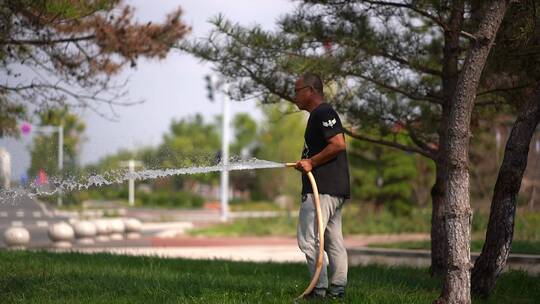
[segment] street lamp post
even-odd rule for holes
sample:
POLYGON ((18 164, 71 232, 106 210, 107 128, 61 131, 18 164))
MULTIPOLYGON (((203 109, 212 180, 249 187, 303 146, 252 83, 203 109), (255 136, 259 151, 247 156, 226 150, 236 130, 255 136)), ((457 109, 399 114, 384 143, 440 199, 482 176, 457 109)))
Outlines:
MULTIPOLYGON (((58 167, 60 178, 63 179, 63 156, 64 134, 64 128, 63 124, 60 124, 57 129, 58 135, 58 167)), ((62 188, 60 188, 57 199, 57 205, 62 207, 63 203, 63 199, 62 197, 63 193, 62 188)))
POLYGON ((223 167, 221 173, 221 221, 227 221, 228 217, 228 213, 229 187, 229 173, 228 169, 229 161, 229 136, 230 138, 229 130, 230 120, 228 95, 226 90, 227 86, 225 86, 225 91, 222 95, 222 151, 222 156, 221 158, 223 167))
POLYGON ((9 152, 1 147, 0 148, 0 181, 2 182, 0 185, 0 189, 10 190, 11 174, 11 158, 9 152))
POLYGON ((130 176, 129 181, 129 187, 128 185, 129 191, 129 196, 128 201, 130 206, 134 206, 135 198, 135 188, 133 176, 132 176, 134 172, 135 166, 135 162, 134 160, 130 160, 128 163, 128 167, 130 176))
POLYGON ((221 196, 221 221, 228 221, 229 212, 229 208, 228 204, 229 200, 229 169, 228 171, 229 160, 230 122, 228 88, 229 88, 227 84, 213 83, 212 76, 208 75, 205 77, 206 83, 206 87, 208 91, 208 98, 212 103, 214 100, 214 91, 220 87, 222 91, 222 137, 221 160, 220 162, 222 166, 221 173, 220 198, 221 196))
POLYGON ((134 206, 135 200, 135 179, 134 175, 135 171, 135 167, 138 166, 142 165, 142 162, 131 159, 126 162, 121 162, 121 165, 129 167, 128 168, 128 201, 130 206, 134 206))

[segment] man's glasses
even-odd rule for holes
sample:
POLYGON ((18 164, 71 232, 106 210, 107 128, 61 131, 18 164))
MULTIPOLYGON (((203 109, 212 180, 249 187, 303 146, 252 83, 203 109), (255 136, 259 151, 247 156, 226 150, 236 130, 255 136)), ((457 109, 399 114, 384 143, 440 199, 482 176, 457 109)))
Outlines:
POLYGON ((300 87, 301 88, 297 88, 293 89, 295 90, 295 93, 297 93, 303 89, 306 88, 311 88, 311 87, 309 84, 308 86, 300 87))

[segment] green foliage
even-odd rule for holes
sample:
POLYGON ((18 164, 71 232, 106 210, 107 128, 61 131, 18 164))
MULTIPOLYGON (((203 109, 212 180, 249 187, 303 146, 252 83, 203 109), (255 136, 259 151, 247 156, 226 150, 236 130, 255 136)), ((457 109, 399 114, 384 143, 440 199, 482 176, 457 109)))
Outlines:
POLYGON ((179 8, 168 15, 163 23, 139 23, 135 20, 133 7, 119 0, 99 0, 85 1, 63 0, 2 0, 0 7, 0 75, 2 82, 0 86, 0 136, 15 135, 16 123, 26 117, 21 112, 30 117, 36 116, 50 108, 64 107, 71 108, 78 107, 98 109, 100 104, 109 105, 129 105, 134 104, 125 99, 125 84, 118 83, 113 79, 127 66, 134 67, 140 57, 163 59, 171 49, 190 29, 180 21, 181 12, 179 8))
MULTIPOLYGON (((146 147, 130 150, 121 150, 100 160, 97 164, 86 166, 86 174, 95 173, 113 172, 119 170, 125 170, 126 166, 125 162, 131 159, 142 161, 142 167, 146 169, 154 169, 181 168, 193 166, 207 166, 216 164, 221 146, 220 142, 219 125, 217 119, 213 122, 206 122, 200 114, 176 121, 171 122, 170 129, 163 137, 163 142, 157 147, 146 147)), ((169 190, 177 190, 181 189, 182 183, 186 179, 199 181, 207 183, 217 183, 218 178, 218 174, 213 173, 188 176, 178 176, 160 179, 159 183, 163 185, 168 184, 171 180, 169 190)))
MULTIPOLYGON (((293 106, 288 104, 264 105, 263 110, 265 118, 258 137, 258 145, 254 155, 258 158, 284 163, 289 162, 294 162, 300 159, 302 151, 304 139, 303 137, 306 121, 304 113, 298 112, 294 112, 293 106)), ((296 170, 266 170, 257 172, 257 186, 256 190, 262 198, 273 199, 278 195, 283 194, 298 197, 301 191, 301 176, 296 170)))
POLYGON ((33 144, 31 150, 31 164, 28 170, 28 175, 34 178, 38 173, 41 168, 50 176, 67 176, 69 175, 76 176, 79 171, 78 160, 78 156, 82 143, 84 139, 83 134, 85 129, 85 125, 78 116, 69 112, 67 108, 61 109, 51 109, 40 114, 40 119, 39 128, 50 128, 43 131, 37 130, 40 134, 34 137, 33 144), (58 135, 57 126, 63 125, 64 144, 63 147, 64 154, 63 173, 58 172, 58 135))
POLYGON ((518 209, 516 216, 515 225, 514 238, 518 240, 531 240, 540 241, 540 212, 528 212, 523 209, 518 209))
MULTIPOLYGON (((136 200, 135 205, 139 207, 154 207, 177 208, 199 208, 203 206, 204 201, 200 196, 184 191, 177 190, 175 191, 167 191, 159 190, 147 193, 143 191, 136 191, 135 196, 136 200)), ((128 194, 128 188, 124 185, 116 186, 101 187, 98 189, 87 190, 74 193, 71 201, 69 202, 79 203, 88 200, 106 200, 124 202, 127 204, 128 194)))
MULTIPOLYGON (((430 226, 430 209, 412 209, 409 216, 396 216, 384 208, 376 210, 369 205, 365 205, 361 206, 348 202, 343 209, 343 232, 345 236, 357 234, 389 234, 402 233, 429 232, 430 226)), ((195 235, 218 236, 242 236, 279 235, 296 236, 297 217, 291 217, 290 213, 289 216, 284 216, 276 218, 262 219, 238 219, 233 222, 194 230, 190 232, 195 235)))
MULTIPOLYGON (((470 143, 471 147, 469 155, 470 161, 470 175, 472 203, 474 203, 475 199, 479 200, 491 198, 493 191, 499 168, 501 164, 504 152, 504 141, 501 133, 501 144, 497 147, 495 138, 498 126, 494 126, 492 122, 478 122, 475 126, 475 134, 470 143)), ((485 118, 492 117, 496 120, 496 116, 485 111, 483 114, 485 118)), ((503 128, 499 127, 499 131, 503 128)))
POLYGON ((235 139, 233 143, 230 148, 230 150, 233 155, 239 155, 246 154, 250 155, 252 153, 253 145, 255 142, 257 135, 257 122, 247 113, 239 113, 234 117, 233 121, 233 125, 234 129, 235 139))
POLYGON ((409 210, 409 216, 397 216, 385 208, 381 208, 377 209, 373 208, 369 205, 361 205, 349 204, 343 212, 343 230, 345 235, 364 234, 385 234, 408 233, 429 233, 431 226, 430 222, 431 216, 431 210, 426 208, 416 208, 409 210))
MULTIPOLYGON (((428 189, 433 182, 434 176, 433 164, 411 153, 403 153, 387 147, 376 146, 360 141, 350 141, 349 148, 349 156, 351 176, 351 185, 354 199, 374 203, 379 207, 383 205, 391 212, 396 215, 409 215, 413 207, 425 206, 429 198, 427 193, 421 193, 423 189, 428 189)), ((401 142, 406 142, 407 138, 401 134, 397 133, 387 136, 401 138, 401 142)))
POLYGON ((17 124, 18 121, 26 117, 26 112, 24 107, 10 102, 7 99, 0 95, 0 138, 7 136, 15 136, 19 135, 19 132, 17 124))
MULTIPOLYGON (((479 91, 477 103, 491 105, 492 109, 499 112, 514 113, 522 107, 532 96, 534 88, 540 80, 540 54, 538 50, 540 46, 540 10, 537 1, 521 1, 510 6, 497 34, 495 45, 490 53, 488 63, 485 68, 482 79, 482 87, 479 91)), ((482 107, 475 107, 479 110, 483 110, 482 107)), ((490 117, 485 117, 488 122, 490 117)))
POLYGON ((178 208, 200 208, 204 205, 204 200, 199 196, 183 191, 173 191, 175 192, 167 191, 158 191, 150 193, 138 192, 136 195, 137 200, 142 206, 149 207, 155 207, 178 208))
MULTIPOLYGON (((359 234, 366 234, 370 235, 377 234, 422 233, 429 233, 431 226, 431 208, 412 208, 407 216, 397 216, 385 207, 377 208, 373 205, 347 202, 343 210, 343 232, 345 236, 359 234)), ((297 219, 286 216, 276 218, 264 219, 238 219, 231 223, 221 224, 215 226, 193 230, 191 233, 195 235, 218 236, 274 235, 285 235, 292 236, 296 235, 296 227, 297 219)), ((540 213, 530 213, 519 208, 516 218, 516 223, 514 235, 515 240, 535 242, 540 241, 540 213)), ((471 230, 474 238, 479 239, 484 237, 489 216, 485 213, 479 211, 474 213, 471 230)))
MULTIPOLYGON (((142 166, 136 169, 160 169, 211 166, 220 163, 221 145, 221 120, 217 116, 213 121, 207 122, 201 114, 171 122, 170 130, 163 137, 163 142, 157 147, 146 147, 134 150, 121 150, 114 155, 110 155, 102 159, 97 164, 86 166, 85 171, 86 175, 96 173, 101 174, 125 170, 125 162, 131 159, 142 161, 142 166)), ((247 113, 240 113, 233 118, 234 132, 235 136, 231 146, 231 155, 235 158, 239 156, 251 157, 256 149, 259 137, 257 124, 247 113)), ((149 182, 154 191, 162 191, 177 192, 181 190, 186 182, 197 182, 216 185, 219 181, 219 173, 175 176, 162 178, 149 182)), ((231 184, 237 189, 243 190, 255 188, 257 179, 253 171, 242 171, 238 172, 230 172, 231 184)), ((146 204, 167 206, 166 201, 183 201, 183 197, 164 198, 165 193, 154 197, 150 197, 141 203, 146 204)), ((191 203, 181 204, 187 206, 199 206, 203 204, 197 200, 187 199, 191 203)), ((177 204, 171 202, 171 206, 177 204)))
POLYGON ((79 203, 88 200, 114 200, 112 201, 121 200, 127 200, 128 196, 128 188, 123 185, 117 185, 113 186, 100 187, 99 189, 94 189, 79 191, 75 193, 75 199, 76 199, 75 203, 79 203))
POLYGON ((236 199, 230 201, 230 210, 233 211, 285 211, 279 206, 271 201, 252 201, 240 200, 236 199))
POLYGON ((238 219, 233 222, 204 228, 201 228, 189 231, 189 235, 198 236, 212 237, 219 236, 229 236, 233 237, 244 236, 296 236, 296 218, 289 216, 281 216, 283 217, 271 218, 254 218, 238 219))
POLYGON ((33 0, 23 0, 29 6, 37 10, 43 11, 43 13, 48 14, 57 15, 63 19, 77 18, 81 18, 96 12, 110 9, 119 3, 119 0, 108 0, 86 1, 57 0, 49 0, 45 2, 33 0))
POLYGON ((159 148, 158 155, 164 167, 185 167, 195 165, 197 166, 214 164, 215 158, 220 149, 221 145, 218 121, 207 123, 199 113, 194 116, 176 121, 172 121, 169 133, 165 134, 163 138, 163 143, 159 148), (207 158, 212 155, 214 158, 207 158))
MULTIPOLYGON (((163 142, 159 147, 157 151, 157 158, 160 162, 159 166, 162 168, 179 168, 195 166, 208 166, 218 164, 221 146, 220 130, 218 118, 213 122, 205 122, 203 118, 199 113, 194 116, 172 122, 169 133, 165 134, 163 138, 163 142)), ((175 184, 180 185, 185 178, 195 180, 206 183, 216 184, 219 179, 219 173, 212 173, 185 177, 174 177, 175 184)))
MULTIPOLYGON (((247 113, 238 113, 233 119, 234 139, 230 145, 230 153, 233 159, 240 158, 248 158, 252 157, 257 144, 258 130, 258 123, 247 113)), ((243 191, 250 191, 256 188, 257 179, 256 178, 256 173, 251 170, 244 170, 240 171, 235 171, 229 172, 230 183, 235 189, 243 191)))

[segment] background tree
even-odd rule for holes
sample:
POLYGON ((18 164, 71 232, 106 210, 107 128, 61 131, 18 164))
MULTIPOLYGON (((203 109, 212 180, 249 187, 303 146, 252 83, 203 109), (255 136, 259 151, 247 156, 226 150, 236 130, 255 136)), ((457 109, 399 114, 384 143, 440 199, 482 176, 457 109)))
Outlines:
MULTIPOLYGON (((81 121, 79 117, 69 112, 67 108, 61 109, 52 109, 40 114, 40 126, 50 127, 64 125, 64 144, 63 149, 64 151, 63 176, 69 175, 76 176, 79 171, 79 162, 78 164, 80 150, 84 137, 85 124, 81 121)), ((43 132, 39 131, 38 135, 34 137, 31 149, 31 163, 27 174, 32 178, 36 176, 40 170, 44 170, 49 176, 61 177, 58 171, 58 132, 53 130, 50 132, 43 132)))
MULTIPOLYGON (((303 137, 306 123, 305 114, 301 112, 292 112, 296 110, 289 104, 263 105, 263 111, 265 118, 260 131, 257 142, 257 147, 254 154, 257 158, 262 159, 285 163, 297 161, 301 156, 304 141, 303 137)), ((260 170, 257 173, 257 190, 263 198, 273 199, 278 195, 282 194, 297 198, 301 190, 301 184, 300 175, 293 170, 260 170)))
MULTIPOLYGON (((206 122, 200 113, 194 116, 172 122, 170 128, 170 132, 164 135, 163 142, 158 149, 158 153, 157 158, 161 161, 160 168, 179 168, 195 166, 203 166, 216 165, 220 160, 221 139, 219 129, 220 123, 218 118, 212 122, 206 122)), ((219 179, 219 173, 213 173, 186 177, 206 183, 217 183, 219 179)), ((177 176, 173 178, 177 187, 180 187, 184 178, 183 176, 177 176)))
POLYGON ((234 141, 230 148, 232 155, 241 156, 243 155, 250 156, 253 154, 253 146, 256 139, 257 133, 257 122, 247 113, 240 113, 235 115, 233 119, 232 125, 234 132, 234 141))
POLYGON ((473 292, 487 298, 495 286, 496 281, 505 266, 511 247, 514 230, 514 224, 517 205, 517 197, 521 184, 523 174, 527 165, 527 159, 530 143, 540 119, 540 84, 536 92, 518 115, 507 143, 503 161, 499 171, 493 195, 486 238, 482 251, 474 266, 472 273, 472 284, 473 292))
MULTIPOLYGON (((433 183, 433 168, 427 167, 424 160, 411 153, 403 153, 387 147, 375 145, 360 141, 351 141, 348 148, 348 152, 350 165, 352 197, 357 200, 373 202, 377 210, 384 206, 395 215, 409 215, 412 208, 425 205, 423 200, 427 200, 426 193, 421 193, 420 189, 428 187, 433 183)), ((395 133, 387 137, 397 136, 395 133)))
POLYGON ((122 83, 113 80, 125 66, 135 66, 138 58, 164 58, 172 46, 180 40, 190 29, 180 21, 182 10, 178 9, 171 13, 162 24, 145 23, 141 24, 134 21, 134 9, 118 0, 76 1, 52 0, 48 1, 26 0, 0 0, 0 76, 3 80, 0 86, 0 106, 2 118, 0 135, 14 134, 16 122, 27 114, 38 113, 46 107, 86 107, 102 114, 99 109, 100 104, 114 105, 130 103, 120 98, 124 93, 122 83))
POLYGON ((483 102, 495 104, 500 107, 501 103, 509 105, 512 112, 517 116, 509 136, 493 193, 486 239, 480 256, 475 263, 472 273, 472 291, 485 297, 489 296, 493 289, 497 279, 504 267, 511 248, 517 204, 517 198, 527 164, 528 153, 532 138, 540 120, 540 54, 538 50, 540 46, 540 27, 538 27, 540 8, 534 1, 525 1, 519 6, 515 6, 511 8, 499 34, 496 42, 498 46, 491 55, 487 76, 484 79, 486 89, 481 95, 490 98, 483 102))
MULTIPOLYGON (((230 151, 233 159, 248 159, 254 157, 254 150, 256 147, 258 128, 257 122, 247 113, 238 113, 233 119, 232 125, 234 132, 234 139, 230 146, 230 151)), ((229 172, 229 177, 232 185, 235 189, 243 191, 251 191, 256 188, 256 173, 252 170, 240 170, 238 171, 233 171, 229 172)))
POLYGON ((17 136, 19 133, 17 125, 17 122, 25 117, 25 109, 23 106, 8 102, 4 97, 0 97, 0 137, 9 136, 17 136))
POLYGON ((142 159, 142 151, 149 149, 156 150, 151 148, 144 148, 140 150, 134 150, 122 149, 111 155, 108 155, 102 158, 96 163, 87 165, 84 169, 84 173, 88 175, 97 174, 101 174, 107 172, 111 172, 115 170, 123 169, 125 167, 120 163, 127 161, 131 159, 136 159, 134 160, 142 159))
POLYGON ((498 168, 500 164, 504 150, 499 146, 504 138, 504 134, 500 129, 506 129, 506 122, 500 120, 508 117, 505 110, 503 116, 495 110, 490 113, 485 113, 488 111, 476 111, 473 116, 471 126, 474 130, 474 134, 471 140, 471 146, 469 155, 470 159, 470 170, 471 192, 472 204, 476 199, 477 203, 476 206, 482 205, 490 199, 496 179, 498 168), (499 132, 500 143, 497 143, 497 132, 499 132), (486 120, 491 117, 491 121, 486 120), (479 114, 483 117, 478 118, 479 114))
MULTIPOLYGON (((87 166, 87 174, 110 172, 123 168, 122 162, 132 159, 141 160, 145 169, 184 168, 198 166, 213 166, 220 162, 221 148, 221 117, 215 117, 213 121, 206 121, 200 113, 196 115, 171 122, 170 129, 163 137, 163 141, 156 147, 146 147, 129 150, 123 150, 104 158, 94 165, 87 166)), ((240 154, 245 153, 244 157, 249 158, 253 156, 253 150, 256 146, 257 126, 254 120, 247 113, 239 113, 233 119, 235 137, 231 144, 232 159, 242 158, 240 154)), ((197 175, 186 175, 163 178, 159 181, 160 187, 170 190, 181 190, 185 181, 195 181, 207 184, 217 184, 219 180, 219 173, 209 173, 197 175)), ((232 183, 235 188, 242 190, 250 189, 253 184, 253 173, 249 171, 232 171, 231 176, 232 183)))

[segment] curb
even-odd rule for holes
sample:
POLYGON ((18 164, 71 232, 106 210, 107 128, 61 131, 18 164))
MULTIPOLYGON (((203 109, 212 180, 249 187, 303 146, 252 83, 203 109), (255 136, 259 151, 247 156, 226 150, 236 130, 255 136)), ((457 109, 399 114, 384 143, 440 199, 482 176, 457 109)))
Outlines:
MULTIPOLYGON (((431 255, 429 250, 415 250, 397 249, 375 248, 359 247, 361 248, 350 248, 347 250, 349 263, 351 266, 377 264, 392 266, 402 266, 429 267, 431 263, 431 255)), ((514 254, 510 254, 508 258, 504 271, 513 270, 518 270, 523 271, 529 274, 540 274, 540 255, 514 254)), ((479 256, 479 252, 473 252, 471 255, 472 262, 479 256)))

